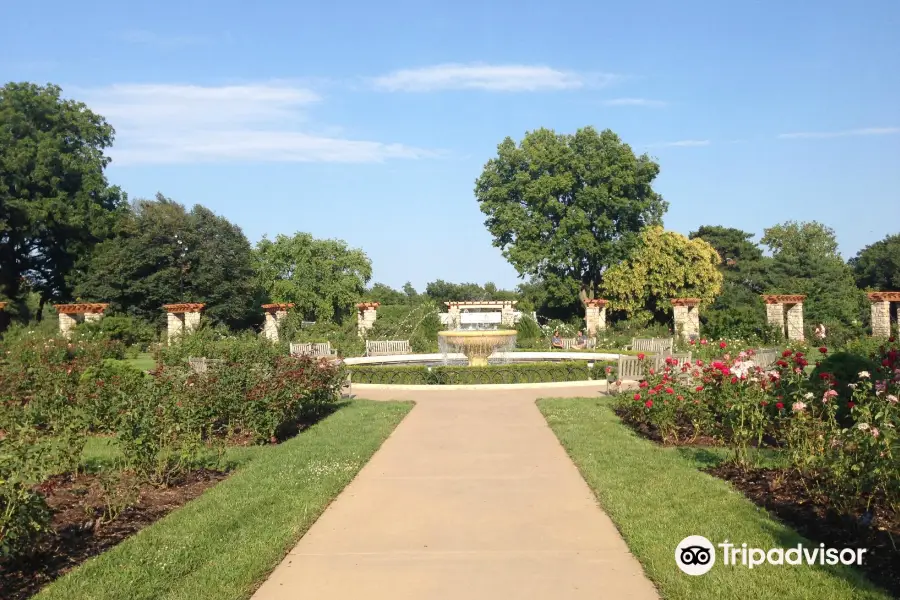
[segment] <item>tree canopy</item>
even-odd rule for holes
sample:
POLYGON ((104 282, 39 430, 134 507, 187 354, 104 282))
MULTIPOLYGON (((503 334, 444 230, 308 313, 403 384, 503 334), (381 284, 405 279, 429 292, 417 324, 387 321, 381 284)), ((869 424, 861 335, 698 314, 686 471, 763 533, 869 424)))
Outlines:
POLYGON ((114 130, 102 117, 90 111, 83 103, 62 99, 60 87, 51 85, 43 86, 27 83, 10 83, 0 88, 0 236, 0 299, 21 300, 24 281, 41 296, 41 301, 69 299, 72 291, 71 275, 80 257, 109 235, 124 197, 119 189, 108 185, 104 171, 110 160, 103 152, 113 143, 114 130))
POLYGON ((766 293, 801 294, 808 296, 803 306, 808 323, 842 324, 860 323, 865 313, 865 297, 856 286, 851 268, 839 254, 836 235, 833 229, 815 221, 805 222, 788 221, 765 230, 761 242, 769 248, 772 254, 769 288, 766 293))
POLYGON ((710 304, 721 291, 723 277, 717 266, 721 261, 715 249, 703 239, 690 239, 676 232, 666 231, 660 226, 647 227, 641 234, 640 242, 629 258, 609 268, 603 280, 603 290, 612 310, 625 312, 629 319, 642 323, 648 322, 654 318, 661 321, 667 321, 672 309, 670 299, 683 297, 698 298, 710 304))
POLYGON ((769 286, 768 273, 772 259, 763 255, 762 249, 752 239, 755 235, 738 229, 719 226, 702 226, 690 234, 691 239, 702 239, 714 247, 722 259, 719 269, 723 276, 722 291, 712 304, 704 307, 701 313, 705 332, 714 337, 761 335, 765 331, 765 308, 761 296, 769 286))
POLYGON ((273 302, 292 302, 303 316, 318 321, 341 320, 355 310, 355 304, 365 293, 365 287, 372 275, 371 261, 362 250, 349 247, 343 240, 327 239, 317 239, 308 233, 297 233, 292 236, 279 235, 273 240, 264 237, 257 245, 256 256, 259 283, 273 302))
POLYGON ((863 248, 850 262, 858 287, 880 291, 900 291, 900 234, 894 234, 863 248))
POLYGON ((587 126, 573 134, 558 134, 546 128, 528 132, 519 144, 507 137, 498 147, 497 156, 488 161, 476 182, 475 193, 494 243, 522 276, 529 275, 545 282, 558 304, 564 304, 563 298, 594 297, 600 288, 606 269, 627 258, 645 226, 659 224, 668 205, 651 186, 659 171, 659 165, 645 155, 637 155, 609 129, 600 133, 587 126))
POLYGON ((244 327, 258 320, 260 297, 256 285, 251 247, 240 228, 202 206, 196 206, 189 212, 180 204, 159 194, 155 200, 139 200, 118 221, 115 236, 97 245, 79 280, 76 291, 80 299, 110 302, 113 308, 160 324, 165 316, 161 305, 179 302, 202 302, 208 305, 203 311, 211 321, 235 327, 244 327))

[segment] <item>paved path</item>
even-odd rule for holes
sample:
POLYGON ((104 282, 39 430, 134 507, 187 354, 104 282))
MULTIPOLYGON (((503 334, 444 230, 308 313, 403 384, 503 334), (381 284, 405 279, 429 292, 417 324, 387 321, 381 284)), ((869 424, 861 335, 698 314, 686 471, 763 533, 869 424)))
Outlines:
MULTIPOLYGON (((366 397, 377 399, 416 399, 417 405, 354 480, 317 521, 253 597, 258 600, 313 598, 319 600, 430 600, 435 599, 482 600, 655 599, 659 597, 607 516, 599 509, 593 495, 536 408, 534 400, 548 391, 434 392, 368 391, 366 397)), ((552 389, 552 396, 588 396, 592 389, 552 389)))

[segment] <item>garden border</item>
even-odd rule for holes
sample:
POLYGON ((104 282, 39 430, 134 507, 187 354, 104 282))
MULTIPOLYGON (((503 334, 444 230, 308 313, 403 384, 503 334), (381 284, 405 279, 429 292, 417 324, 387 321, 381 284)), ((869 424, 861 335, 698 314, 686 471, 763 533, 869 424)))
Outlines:
MULTIPOLYGON (((492 354, 489 358, 500 359, 518 359, 522 362, 583 360, 588 361, 617 361, 620 355, 616 353, 574 352, 501 352, 492 354)), ((366 357, 350 357, 342 359, 345 365, 370 365, 404 363, 412 363, 440 361, 445 360, 445 355, 441 353, 431 353, 429 354, 413 354, 393 355, 366 357)), ((465 355, 460 353, 448 353, 446 358, 452 360, 466 360, 465 355)))
POLYGON ((418 384, 351 384, 351 394, 357 391, 364 392, 370 390, 394 390, 427 391, 482 390, 486 391, 493 390, 510 390, 543 389, 581 387, 587 388, 596 386, 601 388, 600 393, 608 393, 608 381, 601 379, 593 380, 532 383, 504 384, 430 384, 426 385, 418 384))

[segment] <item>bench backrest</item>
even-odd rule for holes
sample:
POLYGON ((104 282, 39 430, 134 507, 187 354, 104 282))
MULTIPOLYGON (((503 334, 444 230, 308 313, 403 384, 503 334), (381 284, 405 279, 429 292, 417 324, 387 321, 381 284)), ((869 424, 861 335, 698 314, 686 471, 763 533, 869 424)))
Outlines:
MULTIPOLYGON (((578 344, 577 338, 561 338, 562 348, 565 350, 575 349, 579 349, 578 344)), ((596 338, 587 338, 585 341, 585 345, 581 348, 596 348, 596 338)), ((552 339, 551 341, 551 347, 552 345, 552 339)))
POLYGON ((631 350, 641 352, 654 353, 672 352, 674 348, 674 338, 633 338, 631 348, 631 350))
POLYGON ((774 349, 758 349, 756 351, 751 359, 756 365, 763 369, 766 369, 772 366, 778 359, 779 355, 779 351, 774 349))
POLYGON ((290 343, 290 351, 291 355, 332 356, 334 353, 329 342, 325 342, 321 343, 290 343))
POLYGON ((662 371, 668 364, 675 363, 671 366, 679 368, 685 363, 690 363, 692 359, 692 353, 676 353, 664 352, 652 357, 653 361, 653 367, 657 372, 662 371))
POLYGON ((640 380, 645 377, 643 361, 634 356, 620 355, 617 367, 617 379, 622 381, 633 380, 640 380))
POLYGON ((408 340, 373 340, 375 341, 366 340, 366 356, 373 356, 394 355, 405 354, 411 354, 411 349, 410 344, 408 340))
POLYGON ((210 359, 203 357, 189 357, 188 362, 190 369, 195 373, 199 374, 207 372, 210 366, 215 366, 220 364, 224 361, 221 359, 210 359))

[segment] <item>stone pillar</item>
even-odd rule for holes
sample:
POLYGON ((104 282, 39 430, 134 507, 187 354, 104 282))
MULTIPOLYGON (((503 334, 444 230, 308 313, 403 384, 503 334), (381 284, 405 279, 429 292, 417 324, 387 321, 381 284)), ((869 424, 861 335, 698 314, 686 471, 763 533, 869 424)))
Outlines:
POLYGON ((697 298, 676 298, 670 300, 673 307, 675 331, 686 341, 698 338, 700 333, 699 306, 701 299, 697 298))
POLYGON ((262 305, 265 315, 264 334, 266 338, 274 342, 279 341, 279 329, 283 320, 287 315, 287 310, 293 307, 294 303, 275 303, 262 305))
POLYGON ((62 304, 54 306, 58 314, 60 332, 65 338, 70 338, 77 324, 85 321, 92 322, 99 321, 108 304, 104 303, 78 303, 76 304, 62 304))
POLYGON ((766 311, 767 323, 771 326, 778 329, 784 335, 784 322, 785 318, 784 309, 784 305, 780 303, 774 304, 766 303, 766 311))
POLYGON ((871 304, 871 318, 872 334, 874 337, 887 338, 891 337, 891 302, 900 302, 900 292, 872 292, 867 294, 871 304))
POLYGON ((767 321, 771 326, 776 328, 789 340, 804 341, 803 307, 804 295, 763 295, 762 297, 766 305, 767 321))
POLYGON ((786 314, 787 326, 787 336, 789 340, 800 341, 804 340, 803 302, 797 302, 789 306, 786 314))
POLYGON ((517 303, 514 301, 505 301, 501 308, 501 327, 514 328, 515 326, 515 312, 514 305, 517 303))
POLYGON ((357 304, 358 312, 358 333, 360 337, 365 337, 368 332, 373 327, 377 317, 377 309, 381 304, 377 302, 365 302, 357 304))
POLYGON ((448 322, 448 329, 452 330, 456 330, 460 328, 461 314, 459 304, 455 302, 448 302, 444 303, 448 306, 448 313, 449 317, 448 322))
POLYGON ((594 299, 588 299, 584 301, 585 307, 585 332, 588 337, 592 337, 597 335, 599 331, 605 331, 606 327, 606 310, 607 300, 596 298, 594 299))
POLYGON ((200 324, 201 312, 206 304, 200 303, 179 303, 175 304, 164 305, 163 308, 167 313, 168 335, 168 343, 170 344, 181 335, 185 335, 197 329, 200 324))

